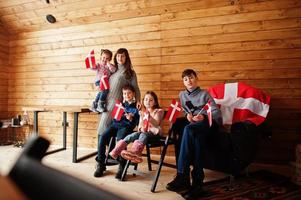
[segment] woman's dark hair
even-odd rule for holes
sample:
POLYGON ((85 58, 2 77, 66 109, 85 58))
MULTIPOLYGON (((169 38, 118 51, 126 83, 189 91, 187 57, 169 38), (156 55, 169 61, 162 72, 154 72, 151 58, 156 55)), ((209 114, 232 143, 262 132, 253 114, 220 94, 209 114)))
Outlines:
POLYGON ((126 58, 126 60, 124 64, 125 70, 125 77, 128 81, 129 80, 133 77, 134 72, 131 61, 128 51, 126 48, 121 48, 119 49, 118 49, 114 56, 114 62, 115 66, 118 66, 117 59, 117 54, 125 54, 126 58))
POLYGON ((196 72, 192 69, 185 69, 182 73, 182 78, 186 77, 184 76, 189 76, 194 75, 196 78, 197 76, 196 72))
MULTIPOLYGON (((156 108, 160 108, 158 98, 155 92, 151 91, 147 91, 144 96, 144 97, 148 94, 152 96, 154 99, 155 102, 154 105, 155 110, 156 108)), ((144 106, 143 102, 142 105, 144 106)), ((144 101, 144 98, 143 99, 144 101)))

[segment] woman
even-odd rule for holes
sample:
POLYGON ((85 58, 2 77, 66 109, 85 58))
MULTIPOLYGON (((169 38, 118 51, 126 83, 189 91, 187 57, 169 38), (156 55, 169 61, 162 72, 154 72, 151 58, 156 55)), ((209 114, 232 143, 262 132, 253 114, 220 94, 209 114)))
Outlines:
POLYGON ((114 63, 116 67, 117 65, 117 71, 111 76, 109 81, 110 87, 110 91, 107 98, 107 108, 108 112, 102 113, 100 116, 100 118, 97 131, 100 136, 107 128, 111 123, 112 121, 111 113, 114 107, 114 106, 116 99, 122 100, 122 91, 121 93, 122 88, 125 84, 129 84, 133 86, 135 88, 136 100, 138 102, 140 102, 140 90, 138 85, 137 78, 135 71, 133 69, 130 57, 128 52, 126 48, 121 48, 119 49, 118 49, 114 57, 114 63))
MULTIPOLYGON (((122 87, 127 84, 129 84, 133 86, 135 90, 135 96, 138 108, 141 106, 139 102, 140 102, 140 92, 135 71, 133 69, 130 57, 128 52, 126 48, 121 48, 117 50, 117 51, 114 57, 114 63, 117 67, 117 71, 113 74, 111 76, 109 80, 110 85, 110 89, 109 93, 107 97, 107 112, 103 112, 100 116, 99 122, 97 130, 98 135, 102 135, 110 125, 112 122, 112 118, 111 113, 114 107, 116 99, 122 100, 122 87)), ((126 162, 124 159, 121 159, 120 162, 118 172, 122 172, 126 162)), ((97 177, 101 171, 100 165, 97 165, 97 168, 94 174, 95 177, 97 177)), ((96 158, 96 161, 99 162, 98 158, 96 158)), ((119 178, 118 176, 115 178, 119 178)))

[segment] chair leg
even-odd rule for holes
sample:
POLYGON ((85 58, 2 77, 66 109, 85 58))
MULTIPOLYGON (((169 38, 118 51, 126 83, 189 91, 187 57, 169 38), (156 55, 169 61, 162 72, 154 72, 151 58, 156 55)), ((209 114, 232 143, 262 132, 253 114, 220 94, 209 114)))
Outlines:
POLYGON ((168 145, 169 144, 165 144, 162 151, 158 165, 158 170, 157 168, 156 174, 153 181, 151 188, 151 192, 155 192, 156 186, 160 175, 161 169, 163 164, 167 149, 168 145))
POLYGON ((138 163, 135 163, 134 166, 134 170, 137 170, 138 166, 138 163))
POLYGON ((146 145, 146 153, 147 157, 148 167, 149 171, 152 171, 151 160, 150 153, 150 149, 148 145, 146 145))
POLYGON ((133 166, 134 164, 134 170, 133 175, 135 178, 136 174, 135 171, 136 171, 138 167, 138 163, 134 163, 133 166))
POLYGON ((128 168, 131 162, 130 161, 129 159, 128 161, 127 161, 125 166, 120 180, 123 181, 124 181, 125 177, 127 173, 128 168))

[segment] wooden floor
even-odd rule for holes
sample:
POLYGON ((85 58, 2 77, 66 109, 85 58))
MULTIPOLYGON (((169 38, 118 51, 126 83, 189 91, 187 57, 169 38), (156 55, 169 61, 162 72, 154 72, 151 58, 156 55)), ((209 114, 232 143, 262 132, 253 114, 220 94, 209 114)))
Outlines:
MULTIPOLYGON (((153 165, 153 171, 148 171, 146 161, 139 165, 135 178, 131 173, 133 170, 131 166, 125 182, 121 182, 115 179, 114 177, 117 170, 117 166, 108 166, 104 177, 98 178, 94 178, 93 175, 95 168, 95 162, 94 158, 91 158, 79 163, 72 163, 72 149, 66 149, 68 150, 46 156, 43 160, 43 163, 48 166, 52 167, 76 177, 82 180, 112 192, 126 199, 173 199, 171 200, 183 199, 178 194, 166 190, 165 187, 168 182, 172 180, 176 172, 174 168, 162 167, 162 172, 157 185, 156 193, 150 192, 150 189, 152 181, 152 177, 154 176, 157 165, 153 165)), ((8 146, 0 146, 0 175, 6 175, 17 158, 22 149, 10 145, 8 146)), ((275 166, 254 164, 250 166, 250 170, 254 170, 257 168, 266 168, 273 171, 281 173, 285 175, 290 175, 291 171, 289 166, 275 166)), ((224 174, 207 170, 206 171, 206 181, 220 178, 226 175, 224 174)), ((94 150, 80 149, 78 153, 80 156, 93 151, 94 150)), ((167 157, 167 161, 174 162, 173 158, 167 157)))

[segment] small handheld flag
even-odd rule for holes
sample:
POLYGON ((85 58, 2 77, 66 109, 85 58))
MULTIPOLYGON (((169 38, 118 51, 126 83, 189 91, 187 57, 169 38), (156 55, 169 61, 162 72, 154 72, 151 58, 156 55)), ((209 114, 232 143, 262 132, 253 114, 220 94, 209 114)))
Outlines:
POLYGON ((150 115, 149 111, 146 111, 144 114, 143 119, 143 123, 144 127, 147 132, 149 131, 149 121, 150 115))
POLYGON ((108 76, 105 75, 101 77, 100 82, 100 91, 101 91, 109 89, 109 81, 108 76))
POLYGON ((173 103, 171 103, 165 118, 166 119, 171 122, 173 123, 175 122, 178 115, 182 109, 181 108, 181 104, 177 101, 173 99, 172 102, 173 103))
POLYGON ((203 112, 202 111, 206 110, 209 124, 209 127, 211 127, 212 123, 212 113, 210 99, 198 113, 197 115, 199 115, 203 112))
POLYGON ((124 112, 124 107, 123 107, 121 102, 118 100, 117 99, 114 107, 114 108, 112 112, 112 116, 115 120, 120 121, 121 118, 124 112))
POLYGON ((87 70, 88 68, 92 68, 95 69, 96 67, 96 63, 95 59, 94 50, 89 51, 91 52, 86 56, 85 62, 87 70))

